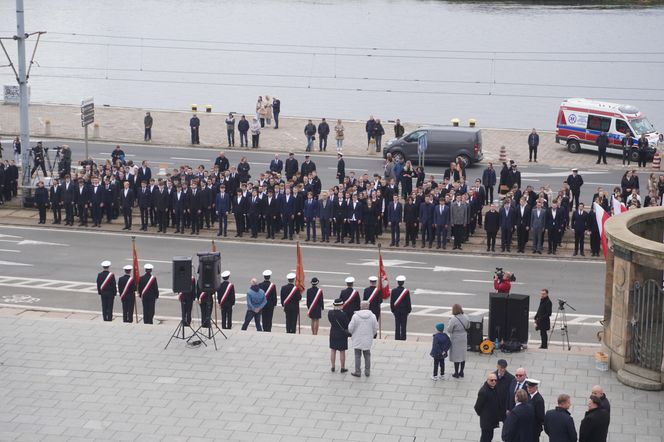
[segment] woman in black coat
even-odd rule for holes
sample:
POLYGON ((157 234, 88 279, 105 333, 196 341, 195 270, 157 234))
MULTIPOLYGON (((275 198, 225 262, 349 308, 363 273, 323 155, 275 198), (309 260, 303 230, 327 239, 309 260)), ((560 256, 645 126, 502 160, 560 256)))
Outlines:
POLYGON ((239 164, 238 163, 237 170, 238 176, 241 183, 247 183, 251 177, 249 174, 250 168, 250 166, 246 158, 247 157, 242 157, 239 164))
POLYGON ((376 226, 378 217, 377 214, 376 207, 371 199, 366 199, 363 206, 363 221, 365 232, 364 231, 365 240, 365 244, 372 243, 370 244, 375 244, 376 226))
POLYGON ((328 311, 328 319, 330 323, 330 338, 329 338, 331 353, 330 357, 331 361, 331 372, 335 371, 336 352, 340 351, 340 358, 341 372, 343 373, 347 372, 345 365, 345 352, 348 348, 348 328, 349 320, 342 308, 343 304, 343 300, 339 299, 335 299, 333 303, 334 310, 328 311))

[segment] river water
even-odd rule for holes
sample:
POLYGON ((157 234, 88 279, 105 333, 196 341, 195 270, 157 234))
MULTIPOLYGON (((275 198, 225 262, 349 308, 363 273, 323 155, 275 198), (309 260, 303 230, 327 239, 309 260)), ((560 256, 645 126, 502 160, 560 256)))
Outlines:
MULTIPOLYGON (((322 1, 250 0, 227 2, 215 0, 25 0, 27 32, 44 30, 30 78, 33 102, 78 103, 82 97, 94 96, 96 105, 131 106, 161 109, 187 109, 191 103, 212 105, 215 110, 252 112, 257 95, 280 96, 283 115, 363 119, 372 114, 382 119, 448 124, 451 118, 476 118, 482 127, 554 129, 558 107, 562 98, 580 96, 633 104, 645 112, 660 131, 664 125, 664 7, 643 8, 546 6, 508 3, 421 1, 412 0, 322 1)), ((14 1, 0 1, 0 30, 5 37, 15 32, 14 1)), ((1 84, 13 84, 10 68, 0 68, 1 84)), ((5 41, 11 55, 15 58, 15 42, 5 41)))

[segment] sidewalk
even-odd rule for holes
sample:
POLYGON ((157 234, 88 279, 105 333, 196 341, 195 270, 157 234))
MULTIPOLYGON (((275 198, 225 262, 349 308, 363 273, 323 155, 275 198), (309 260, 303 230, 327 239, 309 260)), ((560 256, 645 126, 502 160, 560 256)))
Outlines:
MULTIPOLYGON (((347 374, 329 372, 328 337, 231 331, 228 340, 218 339, 219 348, 188 348, 180 341, 173 341, 167 350, 162 350, 176 324, 170 323, 152 326, 104 322, 75 314, 69 319, 46 319, 25 309, 0 309, 0 386, 5 398, 0 405, 0 440, 163 440, 174 441, 231 440, 302 441, 307 440, 418 441, 426 440, 463 441, 479 439, 478 419, 472 408, 487 371, 495 369, 496 357, 469 353, 464 380, 430 381, 431 363, 429 343, 378 341, 373 348, 371 377, 354 378, 347 374)), ((619 383, 613 373, 596 371, 592 354, 566 353, 555 349, 505 355, 512 373, 519 365, 527 368, 529 375, 542 381, 541 390, 549 410, 560 392, 572 395, 572 413, 578 429, 592 385, 602 384, 611 403, 610 441, 647 442, 661 441, 664 394, 633 390, 619 383)))
MULTIPOLYGON (((95 111, 95 124, 99 124, 98 131, 91 125, 89 131, 91 140, 118 143, 143 143, 143 118, 146 111, 150 111, 154 120, 152 144, 186 146, 190 145, 189 121, 192 111, 162 111, 149 109, 97 107, 95 111)), ((83 139, 83 129, 80 124, 80 107, 69 105, 30 104, 30 125, 32 138, 46 138, 83 139)), ((527 130, 491 129, 483 128, 480 120, 478 127, 482 128, 483 140, 484 164, 490 161, 498 163, 500 146, 505 145, 507 149, 507 156, 521 165, 528 163, 527 130)), ((279 129, 263 128, 260 138, 260 150, 304 152, 306 142, 303 132, 307 120, 303 118, 291 118, 281 115, 279 129)), ((555 143, 555 133, 541 131, 538 158, 540 164, 555 167, 582 167, 587 170, 595 167, 596 155, 592 153, 568 154, 566 147, 555 143)), ((218 148, 227 146, 225 123, 227 112, 209 113, 200 110, 197 114, 201 121, 200 135, 202 147, 218 148)), ((344 121, 345 132, 344 151, 346 155, 367 155, 366 144, 365 121, 344 121)), ((0 105, 0 135, 12 138, 19 133, 19 122, 18 107, 14 105, 0 105)), ((332 132, 328 139, 327 155, 335 155, 334 126, 337 120, 332 116, 326 116, 332 132)), ((382 140, 384 144, 393 137, 393 124, 386 122, 397 116, 383 117, 377 114, 375 118, 381 118, 386 133, 382 140)), ((612 168, 621 169, 618 160, 612 159, 603 169, 612 168)), ((407 131, 417 128, 419 124, 403 122, 407 131)), ((313 122, 317 125, 321 117, 312 117, 313 122)), ((247 111, 246 116, 251 121, 253 113, 247 111)), ((239 146, 239 135, 236 131, 236 146, 239 146)), ((81 153, 74 153, 77 160, 81 153)), ((237 121, 241 114, 236 114, 237 121)))

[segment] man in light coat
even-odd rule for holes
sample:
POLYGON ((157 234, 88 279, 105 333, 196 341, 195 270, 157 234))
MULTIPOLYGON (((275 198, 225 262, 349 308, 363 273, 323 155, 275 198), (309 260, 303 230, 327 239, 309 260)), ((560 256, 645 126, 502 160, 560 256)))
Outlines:
POLYGON ((352 335, 352 343, 354 348, 355 358, 355 371, 351 373, 353 377, 361 377, 361 358, 363 353, 365 362, 365 376, 369 377, 370 373, 371 349, 375 335, 378 331, 378 322, 374 313, 369 310, 369 301, 362 301, 360 305, 360 310, 355 312, 348 326, 349 333, 352 335))

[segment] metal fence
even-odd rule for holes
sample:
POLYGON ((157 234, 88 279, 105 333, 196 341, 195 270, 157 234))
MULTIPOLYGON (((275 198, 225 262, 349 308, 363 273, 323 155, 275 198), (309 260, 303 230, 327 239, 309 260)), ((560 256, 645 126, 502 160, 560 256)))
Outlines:
POLYGON ((636 282, 633 289, 631 315, 631 337, 629 346, 630 352, 629 356, 630 362, 646 369, 658 371, 661 369, 663 353, 664 327, 664 293, 660 283, 654 280, 647 280, 643 284, 636 282))

